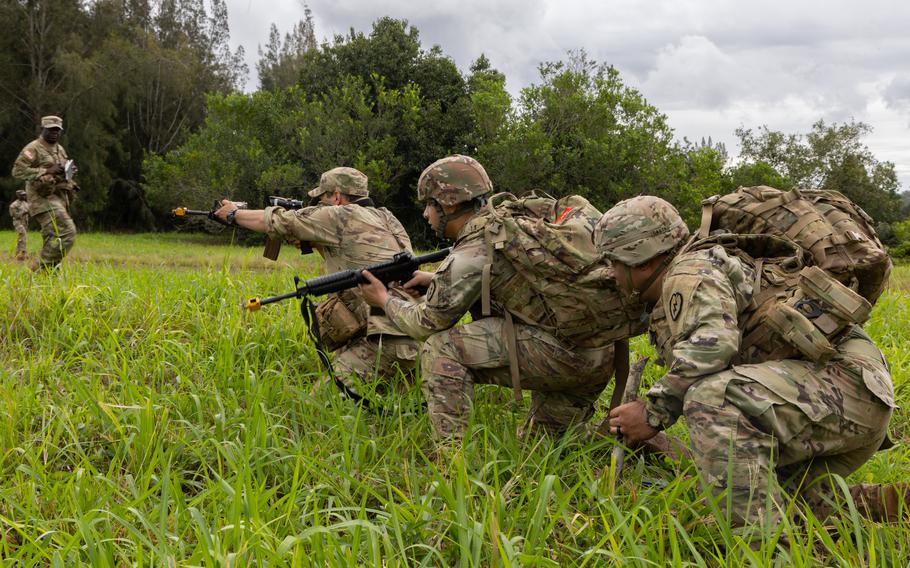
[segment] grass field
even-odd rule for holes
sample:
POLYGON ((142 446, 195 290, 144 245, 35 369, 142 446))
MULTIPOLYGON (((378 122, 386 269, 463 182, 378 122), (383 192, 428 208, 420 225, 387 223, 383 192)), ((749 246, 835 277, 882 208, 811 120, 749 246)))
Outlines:
MULTIPOLYGON (((231 566, 263 565, 654 566, 852 566, 907 565, 910 560, 910 525, 884 526, 861 519, 849 505, 838 522, 791 527, 789 543, 777 547, 781 529, 752 536, 763 541, 758 552, 732 532, 700 489, 690 464, 631 461, 616 491, 611 491, 610 441, 587 442, 578 438, 518 440, 515 433, 526 409, 509 406, 510 391, 479 387, 473 429, 463 449, 441 463, 428 457, 433 449, 419 391, 384 399, 390 412, 380 417, 360 410, 329 387, 317 387, 318 368, 295 302, 285 302, 248 315, 239 308, 243 298, 292 290, 292 275, 315 276, 318 265, 287 247, 277 265, 260 258, 260 250, 214 244, 209 239, 176 235, 79 235, 74 251, 58 274, 33 277, 22 264, 11 260, 14 233, 0 231, 0 283, 8 301, 0 310, 0 556, 7 565, 98 566, 154 565, 231 566)), ((868 328, 891 361, 899 402, 910 405, 910 266, 897 267, 893 287, 879 302, 868 328)), ((910 422, 904 409, 895 415, 892 434, 899 446, 880 454, 847 481, 884 482, 907 479, 910 472, 910 422)), ((641 337, 632 344, 636 352, 651 352, 641 337)), ((38 245, 38 234, 31 233, 31 250, 38 245)))

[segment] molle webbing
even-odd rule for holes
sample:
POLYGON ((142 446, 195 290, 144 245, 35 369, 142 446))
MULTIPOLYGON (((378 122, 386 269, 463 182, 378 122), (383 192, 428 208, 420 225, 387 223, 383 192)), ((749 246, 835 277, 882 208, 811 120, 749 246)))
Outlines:
POLYGON ((864 211, 838 192, 825 190, 799 189, 784 192, 767 186, 740 187, 729 195, 711 197, 704 200, 698 238, 703 239, 718 230, 738 234, 766 234, 785 237, 810 253, 816 265, 856 291, 873 304, 884 290, 892 267, 890 258, 876 235, 872 220, 864 211))

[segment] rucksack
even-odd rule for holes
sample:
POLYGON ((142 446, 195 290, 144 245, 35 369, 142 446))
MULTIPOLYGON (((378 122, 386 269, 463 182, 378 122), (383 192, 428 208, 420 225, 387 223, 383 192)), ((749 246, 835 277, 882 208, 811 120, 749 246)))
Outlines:
MULTIPOLYGON (((547 329, 558 337, 579 347, 599 347, 620 338, 627 338, 643 325, 628 320, 637 306, 630 306, 616 287, 611 265, 603 259, 593 243, 593 229, 601 214, 587 199, 574 195, 558 199, 534 193, 520 199, 508 193, 493 195, 488 201, 489 222, 484 227, 484 238, 491 250, 496 251, 509 261, 520 278, 506 284, 509 290, 498 290, 504 308, 522 321, 547 329), (530 313, 526 294, 534 294, 542 300, 545 313, 530 313)), ((490 293, 488 284, 483 286, 481 301, 485 315, 489 315, 490 293)))
POLYGON ((858 293, 873 305, 885 289, 893 264, 873 228, 873 221, 861 208, 837 191, 816 189, 798 189, 783 191, 766 186, 739 187, 730 194, 712 197, 703 201, 701 226, 697 236, 703 239, 718 230, 739 234, 765 234, 787 238, 811 254, 815 265, 858 293))
POLYGON ((558 199, 533 192, 526 197, 518 198, 508 193, 497 194, 489 198, 484 212, 490 217, 484 228, 484 238, 489 248, 490 263, 483 268, 481 303, 483 316, 491 316, 491 269, 495 250, 513 266, 516 275, 496 291, 504 310, 505 328, 510 356, 510 370, 516 399, 521 398, 517 365, 517 347, 512 317, 547 330, 559 338, 577 347, 594 348, 614 344, 616 389, 621 394, 628 372, 628 338, 644 332, 647 326, 642 317, 644 305, 629 303, 617 289, 612 267, 594 247, 593 230, 601 214, 586 198, 575 195, 558 199), (543 311, 531 313, 531 304, 543 307, 543 311), (529 295, 536 295, 542 302, 528 302, 529 295))
POLYGON ((742 333, 740 348, 734 364, 753 364, 773 360, 800 358, 822 364, 836 354, 835 343, 852 324, 863 324, 869 317, 872 306, 867 300, 815 264, 812 255, 789 239, 768 234, 740 234, 718 233, 707 238, 690 240, 680 252, 692 252, 718 246, 755 269, 752 302, 739 319, 738 325, 742 333))

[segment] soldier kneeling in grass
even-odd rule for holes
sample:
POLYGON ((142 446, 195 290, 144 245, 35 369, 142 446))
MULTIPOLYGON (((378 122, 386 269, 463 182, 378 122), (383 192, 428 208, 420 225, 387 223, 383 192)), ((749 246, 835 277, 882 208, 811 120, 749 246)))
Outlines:
MULTIPOLYGON (((642 196, 621 202, 604 214, 595 230, 595 241, 604 255, 613 261, 618 286, 634 300, 642 300, 651 307, 650 337, 668 371, 641 400, 620 406, 610 413, 610 426, 630 444, 647 440, 685 416, 699 473, 715 493, 730 492, 720 503, 734 526, 775 527, 786 507, 784 492, 801 496, 819 517, 827 516, 837 495, 829 474, 848 475, 864 464, 886 442, 888 425, 895 403, 889 367, 882 353, 859 325, 868 315, 869 303, 816 266, 804 266, 800 247, 791 241, 771 236, 724 234, 689 240, 689 231, 674 207, 658 197, 642 196)), ((901 494, 893 487, 858 487, 850 491, 867 512, 878 518, 896 518, 901 494)))

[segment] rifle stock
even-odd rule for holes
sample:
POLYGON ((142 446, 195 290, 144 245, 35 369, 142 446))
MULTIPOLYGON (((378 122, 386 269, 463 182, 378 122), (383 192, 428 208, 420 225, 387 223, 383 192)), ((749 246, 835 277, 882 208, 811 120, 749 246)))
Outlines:
POLYGON ((306 296, 319 296, 342 291, 367 282, 362 274, 362 270, 367 270, 385 284, 403 281, 410 278, 421 265, 442 261, 450 254, 452 248, 446 248, 425 255, 415 256, 411 253, 406 251, 397 253, 391 261, 376 264, 359 269, 346 270, 308 280, 301 283, 300 279, 295 276, 295 291, 261 299, 257 297, 251 298, 247 301, 244 307, 249 311, 258 311, 262 306, 292 298, 302 298, 306 296))

